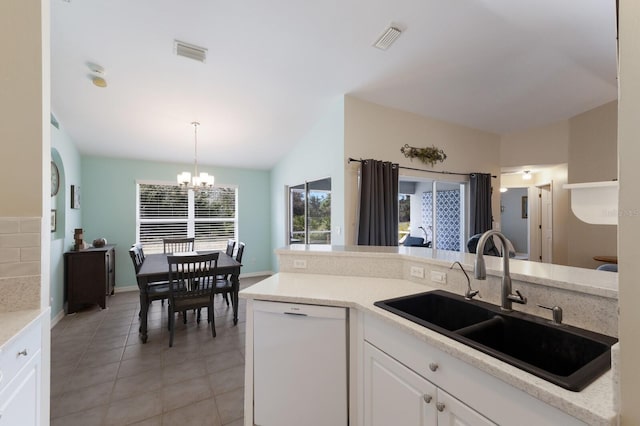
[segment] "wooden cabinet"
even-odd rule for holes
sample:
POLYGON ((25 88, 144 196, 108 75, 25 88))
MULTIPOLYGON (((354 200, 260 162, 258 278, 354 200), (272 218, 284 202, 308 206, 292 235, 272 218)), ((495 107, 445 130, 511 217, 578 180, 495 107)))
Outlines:
POLYGON ((86 305, 97 304, 106 309, 106 296, 113 294, 115 283, 115 245, 107 245, 101 248, 94 248, 76 251, 71 251, 64 254, 64 270, 67 313, 73 313, 86 305))
POLYGON ((41 349, 42 345, 41 340, 42 333, 40 321, 36 321, 9 342, 0 348, 0 426, 11 425, 37 426, 44 423, 41 418, 42 378, 41 349))
POLYGON ((376 426, 382 426, 395 424, 400 425, 430 426, 441 425, 467 425, 490 426, 495 424, 416 373, 368 343, 365 343, 364 354, 365 354, 364 373, 365 412, 364 419, 365 425, 376 426))

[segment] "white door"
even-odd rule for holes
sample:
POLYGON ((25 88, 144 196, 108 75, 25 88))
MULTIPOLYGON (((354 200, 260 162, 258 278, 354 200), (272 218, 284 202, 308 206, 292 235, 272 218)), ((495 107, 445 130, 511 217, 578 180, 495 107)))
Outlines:
POLYGON ((365 342, 364 403, 364 424, 368 426, 388 426, 392 425, 405 426, 432 426, 437 424, 436 398, 437 388, 430 382, 371 345, 365 342))
POLYGON ((495 424, 477 412, 441 389, 438 389, 437 396, 438 400, 436 405, 437 409, 437 426, 490 426, 495 424))
POLYGON ((551 183, 540 187, 540 218, 541 258, 543 263, 552 263, 553 255, 552 251, 553 243, 553 214, 552 191, 551 183))

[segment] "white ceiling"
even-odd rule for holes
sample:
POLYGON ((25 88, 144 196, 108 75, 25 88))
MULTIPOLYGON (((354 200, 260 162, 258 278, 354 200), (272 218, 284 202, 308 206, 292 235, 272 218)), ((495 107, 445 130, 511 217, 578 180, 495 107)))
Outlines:
POLYGON ((193 161, 193 120, 198 121, 199 163, 213 165, 269 169, 345 94, 403 110, 501 134, 536 127, 570 117, 617 98, 615 0, 232 0, 51 0, 51 47, 52 111, 83 154, 189 163, 193 161), (205 65, 173 54, 174 39, 208 48, 208 57, 205 65), (391 22, 405 31, 389 50, 381 51, 370 46, 391 22), (91 83, 88 61, 104 66, 109 87, 102 90, 91 83))

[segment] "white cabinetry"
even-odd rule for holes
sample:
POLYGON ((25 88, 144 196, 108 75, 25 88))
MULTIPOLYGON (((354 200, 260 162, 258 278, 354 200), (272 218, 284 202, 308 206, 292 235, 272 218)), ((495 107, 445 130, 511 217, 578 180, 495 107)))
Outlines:
POLYGON ((581 421, 472 366, 449 355, 395 326, 372 315, 364 315, 364 390, 363 394, 364 426, 391 424, 411 426, 426 425, 467 425, 516 424, 520 426, 585 425, 581 421), (402 420, 389 422, 396 418, 402 420))
POLYGON ((41 361, 42 332, 40 321, 34 321, 29 326, 0 348, 0 426, 37 426, 43 423, 41 417, 42 380, 41 361))
POLYGON ((416 373, 368 343, 365 343, 364 381, 365 393, 365 424, 370 426, 403 425, 427 426, 440 425, 496 425, 490 421, 416 373))

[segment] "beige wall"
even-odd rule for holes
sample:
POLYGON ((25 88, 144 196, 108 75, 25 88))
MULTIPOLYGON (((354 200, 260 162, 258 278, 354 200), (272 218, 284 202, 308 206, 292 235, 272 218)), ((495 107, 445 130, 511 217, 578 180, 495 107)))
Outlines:
POLYGON ((618 178, 617 149, 617 101, 613 101, 574 117, 569 120, 570 139, 569 146, 569 183, 578 183, 613 180, 618 178))
POLYGON ((640 192, 637 187, 640 180, 640 142, 640 121, 637 114, 640 109, 640 36, 640 3, 636 0, 620 0, 619 96, 619 109, 618 132, 620 190, 619 195, 619 211, 628 213, 620 215, 619 222, 619 298, 620 318, 619 323, 620 345, 621 421, 623 425, 640 425, 640 406, 639 402, 640 388, 640 369, 637 364, 640 359, 640 339, 638 339, 638 327, 640 323, 640 310, 637 305, 640 298, 640 286, 637 281, 640 274, 640 245, 637 240, 640 233, 640 192))
MULTIPOLYGON (((608 255, 612 256, 617 254, 616 226, 607 225, 594 225, 585 223, 576 218, 570 208, 570 192, 562 188, 563 183, 580 183, 615 179, 617 175, 617 101, 613 101, 571 118, 545 127, 501 136, 501 167, 526 166, 565 163, 569 165, 563 172, 559 166, 544 168, 534 176, 534 184, 553 182, 554 222, 554 230, 553 263, 593 269, 602 263, 592 259, 597 255, 608 255)), ((510 187, 525 186, 518 175, 503 176, 503 186, 510 187)))
MULTIPOLYGON (((49 157, 50 146, 49 123, 50 110, 49 33, 49 0, 2 0, 0 4, 0 116, 0 140, 2 144, 2 156, 0 160, 0 181, 5 183, 0 190, 0 257, 0 312, 49 306, 48 276, 50 239, 49 216, 49 195, 43 193, 43 188, 49 188, 49 157), (45 222, 43 212, 47 212, 45 222)), ((45 354, 43 364, 47 363, 45 354)))
POLYGON ((567 119, 541 128, 532 129, 527 131, 502 135, 500 149, 500 163, 501 167, 533 165, 559 164, 568 162, 569 144, 569 123, 567 119))
MULTIPOLYGON (((617 152, 617 100, 601 106, 569 119, 570 134, 568 179, 569 183, 577 183, 603 181, 616 179, 618 175, 617 152)), ((602 263, 594 260, 593 256, 600 255, 617 256, 617 225, 595 225, 582 222, 571 211, 567 220, 568 230, 568 259, 569 265, 588 268, 595 268, 602 263)))
MULTIPOLYGON (((562 189, 562 187, 567 181, 567 164, 558 164, 558 165, 539 168, 532 177, 531 181, 523 181, 520 174, 507 174, 502 176, 501 185, 507 188, 530 187, 534 187, 548 184, 552 184, 553 222, 553 232, 552 263, 562 265, 568 265, 568 234, 567 223, 570 213, 570 195, 568 191, 562 189)), ((530 220, 530 233, 536 232, 536 225, 530 220)), ((530 206, 532 206, 532 200, 530 200, 530 206)))
MULTIPOLYGON (((437 164, 431 169, 438 171, 463 172, 484 172, 498 176, 494 181, 495 194, 499 194, 499 159, 500 140, 498 135, 464 127, 363 101, 348 95, 345 99, 345 204, 345 244, 354 244, 356 233, 355 229, 357 205, 357 163, 346 164, 347 158, 368 158, 396 162, 403 166, 425 169, 432 168, 416 160, 411 161, 400 152, 400 148, 405 144, 418 147, 435 146, 443 149, 447 155, 445 162, 437 164)), ((466 176, 443 175, 423 172, 413 172, 401 169, 401 174, 407 176, 417 176, 458 182, 468 180, 466 176)), ((499 195, 494 195, 492 206, 495 218, 499 221, 499 195)))
POLYGON ((0 140, 2 144, 2 157, 0 161, 0 181, 5 183, 0 190, 0 217, 42 217, 43 139, 43 123, 42 116, 43 106, 41 6, 41 0, 1 0, 0 5, 0 92, 0 140))

